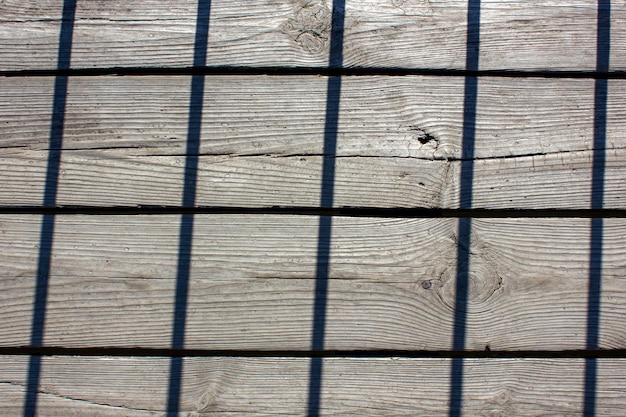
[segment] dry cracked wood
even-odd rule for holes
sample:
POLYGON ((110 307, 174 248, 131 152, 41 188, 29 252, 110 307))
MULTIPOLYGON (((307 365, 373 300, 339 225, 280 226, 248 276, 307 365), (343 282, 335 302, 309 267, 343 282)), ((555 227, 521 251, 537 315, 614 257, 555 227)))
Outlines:
MULTIPOLYGON (((439 208, 454 209, 460 207, 461 177, 461 163, 457 161, 429 161, 410 158, 386 157, 339 157, 334 160, 335 172, 334 182, 322 184, 323 157, 317 156, 292 156, 284 157, 262 156, 201 156, 198 162, 198 181, 194 206, 245 207, 320 207, 322 189, 333 189, 334 207, 421 208, 439 208)), ((69 151, 64 154, 58 183, 57 206, 132 207, 139 205, 180 206, 184 188, 184 156, 127 156, 123 152, 98 150, 81 152, 69 151)), ((472 208, 501 209, 584 209, 592 206, 593 151, 581 151, 516 158, 479 160, 474 163, 472 208)), ((4 185, 0 192, 0 204, 5 207, 42 205, 45 187, 47 151, 20 151, 0 158, 0 179, 4 185)), ((625 151, 621 149, 609 151, 605 168, 603 202, 605 208, 625 209, 626 179, 625 151)))
MULTIPOLYGON (((325 349, 441 351, 454 348, 458 253, 469 253, 469 288, 463 346, 468 350, 555 351, 553 359, 464 359, 463 415, 580 415, 591 394, 585 391, 585 359, 557 359, 561 350, 590 349, 588 334, 597 330, 600 349, 626 349, 625 219, 472 219, 471 245, 458 238, 458 219, 357 218, 333 217, 329 235, 317 216, 267 215, 194 215, 193 238, 181 242, 180 215, 55 215, 52 248, 41 247, 42 216, 3 214, 0 223, 0 346, 12 348, 31 344, 34 308, 46 308, 43 345, 58 348, 171 348, 174 310, 186 310, 185 348, 250 351, 248 357, 185 358, 180 407, 186 415, 309 414, 310 358, 257 358, 261 350, 308 351, 322 343, 325 349), (37 278, 50 258, 47 303, 34 306, 37 278), (326 245, 330 252, 328 288, 316 294, 316 280, 326 245), (189 270, 188 303, 176 302, 177 273, 189 270), (589 311, 588 301, 598 295, 601 311, 589 311), (600 280, 600 293, 589 295, 590 281, 600 280), (324 321, 324 342, 313 332, 324 321), (190 247, 190 260, 180 257, 190 247)), ((590 208, 601 177, 604 208, 623 208, 626 91, 623 80, 609 80, 604 145, 594 144, 594 126, 602 117, 594 79, 478 78, 478 96, 465 101, 463 77, 342 77, 338 115, 326 115, 328 78, 311 76, 206 76, 200 148, 196 205, 234 207, 319 206, 322 187, 333 190, 334 206, 459 208, 461 196, 463 133, 476 105, 472 208, 590 208), (336 136, 324 124, 338 116, 337 153, 323 156, 324 142, 336 136), (323 160, 331 157, 336 167, 333 184, 321 184, 323 160), (607 157, 603 173, 592 160, 607 157)), ((190 77, 184 76, 69 77, 56 205, 92 206, 181 205, 190 107, 190 77)), ((450 0, 346 0, 343 66, 464 70, 466 64, 467 2, 450 0)), ((205 51, 195 51, 197 1, 79 0, 72 32, 71 68, 158 67, 163 69, 189 67, 205 51)), ((597 1, 481 1, 479 69, 594 71, 597 67, 597 1)), ((331 23, 330 0, 231 1, 211 1, 207 66, 327 67, 331 23)), ((171 358, 49 356, 42 359, 37 408, 41 415, 158 416, 167 410, 171 358)), ((449 415, 451 359, 365 358, 324 358, 320 400, 322 414, 449 415)), ((0 206, 41 205, 47 172, 55 77, 0 78, 0 206)), ((0 1, 0 71, 56 69, 63 1, 0 1)), ((624 359, 597 359, 596 415, 618 416, 626 407, 624 359)), ((24 356, 0 356, 0 414, 21 415, 25 389, 35 374, 24 356)), ((626 69, 626 9, 613 1, 608 62, 611 70, 626 69)))
MULTIPOLYGON (((461 157, 464 111, 464 84, 463 77, 408 76, 404 77, 342 77, 337 138, 337 156, 393 156, 432 159, 452 159, 461 157)), ((307 76, 213 76, 205 78, 200 150, 201 154, 257 155, 319 154, 323 152, 324 130, 327 107, 327 77, 307 76)), ((68 82, 67 106, 65 111, 64 149, 92 149, 125 148, 129 154, 169 155, 185 153, 189 115, 191 78, 186 76, 105 77, 71 77, 68 82)), ((594 102, 594 81, 589 79, 553 79, 480 77, 476 100, 476 131, 474 141, 476 158, 503 157, 585 150, 593 148, 594 102)), ((0 78, 0 91, 5 98, 0 104, 2 148, 20 147, 48 149, 54 88, 54 77, 0 78)), ((606 145, 608 149, 624 147, 626 124, 622 116, 626 110, 626 80, 610 80, 608 84, 606 145)))
MULTIPOLYGON (((594 149, 594 80, 506 79, 485 77, 479 80, 476 121, 473 208, 590 208, 593 152, 606 151, 604 207, 623 208, 626 132, 624 81, 609 81, 605 149, 594 149)), ((459 204, 463 116, 463 79, 454 77, 348 77, 343 80, 337 136, 336 173, 333 186, 336 206, 409 207, 433 207, 456 208, 459 204)), ((320 199, 323 145, 325 138, 326 98, 326 77, 291 77, 207 77, 204 97, 196 205, 237 207, 318 206, 320 199)), ((57 205, 115 206, 120 205, 180 205, 183 188, 190 95, 189 77, 100 77, 70 79, 57 205)), ((47 165, 54 80, 50 78, 11 78, 0 81, 0 88, 9 100, 0 104, 2 160, 0 176, 4 185, 0 193, 0 205, 40 205, 43 197, 47 165)))

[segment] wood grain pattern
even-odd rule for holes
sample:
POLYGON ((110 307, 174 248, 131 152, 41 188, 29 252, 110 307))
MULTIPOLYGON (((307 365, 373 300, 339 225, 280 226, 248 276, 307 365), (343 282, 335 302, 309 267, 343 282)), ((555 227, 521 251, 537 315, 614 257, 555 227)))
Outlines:
MULTIPOLYGON (((397 350, 436 352, 462 348, 469 351, 553 351, 552 358, 463 359, 462 415, 582 415, 591 395, 596 399, 595 416, 619 416, 626 407, 626 359, 565 359, 561 350, 626 349, 626 219, 542 218, 471 219, 471 243, 459 238, 460 220, 452 218, 333 218, 330 227, 315 215, 193 215, 193 237, 181 241, 181 215, 103 215, 104 206, 181 205, 186 158, 198 158, 197 206, 268 208, 280 206, 319 207, 323 188, 332 188, 334 207, 468 207, 461 197, 463 147, 472 149, 472 208, 587 209, 602 189, 602 207, 623 209, 626 192, 626 80, 609 80, 605 115, 598 81, 592 79, 478 77, 478 96, 464 98, 466 79, 444 71, 466 69, 467 0, 347 0, 341 62, 345 67, 433 69, 442 76, 342 77, 339 113, 328 116, 327 76, 205 76, 199 154, 186 155, 192 91, 189 76, 69 76, 67 97, 54 97, 55 77, 0 77, 0 207, 40 206, 45 192, 53 100, 64 99, 63 143, 55 204, 92 206, 98 214, 46 216, 19 214, 0 214, 0 347, 21 350, 33 343, 33 314, 44 307, 43 346, 63 355, 67 348, 97 348, 91 354, 112 353, 107 347, 129 348, 129 357, 45 356, 37 370, 26 355, 0 357, 0 415, 28 415, 23 408, 27 386, 38 383, 38 416, 163 416, 171 395, 171 357, 130 357, 136 348, 171 348, 175 310, 185 310, 184 348, 239 352, 237 357, 185 357, 180 394, 181 416, 315 414, 308 406, 312 380, 321 379, 321 415, 448 415, 454 383, 451 358, 329 357, 320 360, 324 374, 311 376, 312 359, 292 356, 320 348, 320 322, 324 322, 323 350, 397 350), (336 153, 324 156, 327 119, 338 117, 336 153), (456 298, 457 279, 467 271, 467 306, 456 298), (329 157, 336 164, 332 184, 322 184, 322 166, 329 157), (329 246, 327 289, 315 285, 326 258, 324 247, 329 246), (189 275, 186 305, 177 296, 177 277, 189 275), (44 276, 48 278, 46 302, 34 304, 44 276), (460 338, 458 309, 466 311, 460 338), (468 266, 456 264, 460 254, 468 254, 468 266), (590 314, 588 304, 597 301, 600 311, 590 314), (286 357, 262 357, 270 349, 286 357), (599 173, 598 155, 607 158, 599 173), (54 234, 50 248, 45 233, 54 234)), ((626 8, 612 1, 609 55, 598 57, 597 1, 481 0, 479 68, 541 72, 594 70, 608 60, 610 70, 626 70, 626 8)), ((115 71, 186 68, 206 51, 194 51, 198 0, 79 0, 72 29, 71 68, 115 71)), ((329 65, 332 0, 240 1, 213 0, 211 4, 206 66, 325 68, 329 65)), ((0 0, 0 71, 56 70, 63 1, 0 0)))
MULTIPOLYGON (((393 156, 432 159, 452 159, 461 157, 463 121, 463 77, 345 77, 342 82, 337 143, 337 154, 341 156, 393 156)), ((258 155, 263 154, 320 154, 323 150, 327 78, 311 76, 214 76, 206 78, 200 150, 202 154, 258 155)), ((184 154, 187 136, 190 89, 190 77, 74 77, 70 78, 65 116, 64 145, 67 149, 125 148, 127 153, 158 155, 184 154)), ((566 79, 515 79, 484 77, 479 80, 476 117, 475 158, 483 158, 589 150, 593 147, 594 80, 566 79)), ((0 78, 0 91, 5 99, 0 106, 2 147, 27 147, 31 149, 47 149, 48 145, 53 96, 54 78, 0 78)), ((610 80, 609 85, 606 142, 608 149, 623 148, 626 143, 626 122, 622 116, 626 110, 625 80, 610 80)))
MULTIPOLYGON (((464 108, 463 77, 344 77, 342 81, 337 138, 337 156, 392 156, 431 159, 452 159, 461 157, 464 108)), ((262 154, 281 155, 322 154, 323 148, 328 78, 313 76, 214 76, 206 78, 200 148, 201 154, 256 155, 262 154)), ((184 154, 187 136, 191 79, 186 76, 156 77, 107 77, 70 77, 65 117, 64 148, 69 149, 125 148, 128 154, 161 155, 184 154)), ((586 150, 593 148, 594 80, 481 77, 478 86, 475 143, 475 158, 504 157, 586 150)), ((0 91, 6 99, 0 103, 1 131, 1 146, 39 150, 48 148, 54 79, 48 77, 0 78, 0 91)), ((608 85, 606 145, 610 149, 625 147, 626 80, 610 80, 608 85)))
MULTIPOLYGON (((462 79, 435 77, 346 77, 342 90, 334 191, 336 206, 406 207, 458 207, 463 120, 462 79)), ((249 206, 318 206, 320 197, 327 79, 320 77, 252 77, 207 77, 199 166, 198 205, 249 206)), ((57 203, 101 206, 146 204, 180 205, 187 133, 189 77, 98 77, 70 79, 62 160, 57 203)), ((593 80, 514 79, 484 78, 480 79, 475 147, 474 208, 590 208, 593 149, 593 80)), ((0 176, 4 186, 0 193, 0 205, 41 205, 46 168, 53 81, 48 78, 4 79, 0 87, 9 99, 0 106, 3 155, 0 176)), ((626 134, 624 81, 609 83, 606 144, 605 203, 606 208, 623 208, 626 134)))
MULTIPOLYGON (((184 156, 132 156, 122 150, 103 150, 67 151, 63 154, 56 202, 57 206, 80 205, 94 207, 134 207, 138 205, 180 206, 184 187, 184 156)), ((225 156, 201 156, 198 161, 198 178, 195 206, 248 207, 319 207, 321 199, 323 156, 225 156)), ((477 160, 474 165, 472 208, 503 209, 586 209, 591 207, 593 151, 580 151, 526 157, 477 160)), ((334 207, 370 207, 387 208, 404 207, 456 209, 460 206, 461 162, 394 157, 336 157, 334 183, 324 185, 333 189, 334 207)), ((48 154, 44 151, 19 150, 0 158, 0 205, 4 207, 27 206, 40 206, 43 200, 48 154)), ((604 208, 626 209, 626 179, 625 150, 616 148, 608 153, 604 176, 604 208)))
MULTIPOLYGON (((40 413, 49 416, 69 416, 91 414, 107 416, 144 416, 161 415, 167 408, 169 359, 163 358, 43 357, 41 386, 38 401, 40 413)), ((449 411, 450 359, 362 358, 330 358, 323 361, 324 370, 321 397, 321 414, 407 416, 422 415, 447 416, 449 411)), ((307 415, 307 398, 310 360, 305 358, 214 358, 185 358, 181 395, 181 415, 189 416, 226 415, 307 415)), ((514 415, 518 416, 553 415, 582 415, 584 396, 584 359, 465 359, 464 364, 463 414, 475 416, 514 415)), ((598 359, 597 364, 599 377, 596 394, 596 416, 618 416, 625 406, 626 361, 622 359, 598 359)), ((27 357, 1 356, 0 410, 11 415, 20 415, 26 377, 27 357)))
MULTIPOLYGON (((451 0, 346 1, 343 59, 344 66, 465 69, 467 20, 467 1, 451 0)), ((73 34, 72 63, 74 68, 113 67, 191 67, 193 60, 197 1, 185 0, 175 3, 159 0, 124 0, 106 1, 87 0, 78 2, 73 34)), ((481 69, 555 70, 595 70, 597 2, 590 0, 573 2, 560 0, 499 2, 481 1, 480 51, 481 69)), ((283 2, 246 0, 235 3, 223 0, 211 2, 207 65, 273 66, 327 66, 331 21, 330 0, 294 0, 283 2)), ((1 69, 55 69, 62 4, 53 0, 39 1, 35 5, 15 0, 7 0, 0 5, 2 20, 0 59, 1 69)), ((611 69, 624 69, 626 62, 626 43, 624 33, 625 8, 617 3, 612 10, 611 69)))
MULTIPOLYGON (((319 220, 316 216, 238 215, 196 215, 194 229, 192 253, 187 311, 186 347, 208 349, 310 349, 319 220)), ((452 347, 457 251, 456 219, 405 219, 333 218, 325 345, 329 349, 387 349, 444 350, 452 347), (432 283, 429 289, 422 288, 424 280, 432 283)), ((56 216, 44 342, 49 346, 81 347, 96 346, 138 346, 167 348, 170 343, 179 243, 180 216, 73 216, 56 216)), ((539 350, 582 349, 586 347, 590 219, 474 219, 469 277, 470 285, 466 339, 466 349, 539 350)), ((38 252, 40 216, 14 215, 2 217, 0 254, 2 274, 0 346, 28 345, 38 252)), ((624 242, 626 223, 623 219, 604 219, 600 347, 610 349, 626 347, 624 276, 626 272, 624 242)))

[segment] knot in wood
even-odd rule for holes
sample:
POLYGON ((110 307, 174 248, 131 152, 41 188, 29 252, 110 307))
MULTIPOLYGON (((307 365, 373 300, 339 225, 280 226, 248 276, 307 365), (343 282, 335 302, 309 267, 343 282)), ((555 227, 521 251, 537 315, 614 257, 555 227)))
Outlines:
MULTIPOLYGON (((463 269, 458 270, 454 265, 449 266, 440 274, 439 284, 436 289, 439 297, 445 305, 452 309, 461 308, 483 304, 502 288, 502 280, 493 267, 483 259, 473 254, 470 272, 463 269), (458 305, 456 297, 457 283, 458 279, 467 281, 467 305, 458 305)), ((460 300, 462 304, 465 300, 460 300)))
POLYGON ((294 11, 294 15, 280 26, 280 30, 287 35, 307 51, 313 54, 318 54, 327 50, 330 38, 332 19, 332 14, 330 10, 324 2, 316 1, 305 1, 294 11))
POLYGON ((514 415, 517 415, 519 411, 514 409, 513 404, 512 393, 506 388, 502 388, 497 391, 493 396, 485 398, 485 403, 491 411, 489 415, 491 417, 502 417, 514 415))
MULTIPOLYGON (((197 416, 204 415, 203 413, 208 412, 215 411, 218 400, 219 392, 219 380, 215 380, 207 383, 206 387, 198 399, 194 404, 194 407, 198 413, 197 416)), ((192 414, 188 417, 194 417, 194 414, 192 414)))

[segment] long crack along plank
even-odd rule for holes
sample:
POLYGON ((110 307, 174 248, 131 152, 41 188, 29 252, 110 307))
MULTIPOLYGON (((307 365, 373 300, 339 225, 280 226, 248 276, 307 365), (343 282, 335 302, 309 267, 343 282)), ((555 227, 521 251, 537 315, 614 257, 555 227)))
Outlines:
MULTIPOLYGON (((189 269, 189 296, 186 306, 185 347, 203 349, 311 349, 312 325, 320 316, 314 313, 316 272, 318 265, 319 218, 315 216, 255 215, 195 215, 193 240, 179 242, 180 216, 166 215, 138 216, 56 216, 53 248, 49 255, 39 250, 41 216, 7 215, 1 217, 0 269, 3 275, 0 308, 0 346, 22 346, 30 343, 35 286, 39 256, 51 256, 51 265, 44 337, 45 346, 74 347, 170 347, 174 312, 177 269, 189 269), (190 261, 179 260, 179 245, 192 247, 190 261)), ((333 218, 332 234, 325 240, 330 247, 325 339, 326 349, 379 349, 446 350, 453 348, 457 243, 457 219, 411 219, 333 218)), ((590 257, 590 219, 473 219, 466 332, 467 350, 544 350, 585 349, 588 329, 589 265, 599 261, 590 257)), ((602 261, 599 324, 599 346, 604 349, 624 349, 626 345, 624 276, 626 271, 624 241, 626 225, 623 219, 605 219, 603 224, 602 261)))
MULTIPOLYGON (((343 60, 344 66, 465 69, 468 1, 448 0, 367 0, 357 1, 347 0, 345 7, 343 60)), ((153 0, 116 0, 108 1, 78 0, 73 30, 72 63, 73 68, 116 67, 183 67, 192 65, 193 59, 198 1, 188 0, 172 2, 153 0)), ((480 26, 480 69, 546 70, 595 70, 596 64, 597 1, 589 0, 575 2, 556 0, 530 2, 521 0, 503 2, 481 1, 480 26)), ((247 0, 234 3, 224 0, 213 0, 210 5, 207 65, 327 67, 331 33, 331 0, 293 0, 284 2, 247 0)), ((63 2, 49 0, 33 3, 9 0, 0 3, 0 44, 0 70, 55 69, 63 2)), ((626 65, 626 29, 620 23, 626 16, 626 9, 615 4, 611 11, 612 29, 610 65, 612 69, 624 69, 626 65)))
MULTIPOLYGON (((170 358, 61 357, 42 357, 42 373, 37 399, 39 413, 48 416, 69 416, 91 414, 106 416, 155 416, 167 411, 170 358)), ((323 360, 323 375, 319 399, 319 411, 325 415, 379 415, 412 416, 419 415, 448 416, 451 359, 361 358, 329 358, 323 360)), ((310 359, 302 358, 184 358, 179 411, 184 415, 305 415, 311 412, 309 405, 310 359)), ((581 415, 590 394, 585 392, 585 361, 581 359, 465 359, 463 365, 463 415, 505 415, 528 416, 543 415, 581 415)), ((594 398, 597 416, 618 416, 625 407, 626 360, 621 359, 597 359, 597 382, 594 398)), ((25 386, 28 381, 28 357, 0 356, 0 411, 7 415, 21 415, 25 386)))

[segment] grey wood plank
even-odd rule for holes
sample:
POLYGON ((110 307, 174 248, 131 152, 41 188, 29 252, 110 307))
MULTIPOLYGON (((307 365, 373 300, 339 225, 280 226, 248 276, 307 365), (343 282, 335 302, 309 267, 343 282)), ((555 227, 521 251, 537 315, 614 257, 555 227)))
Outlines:
MULTIPOLYGON (((193 247, 189 267, 190 274, 185 347, 204 349, 310 349, 314 317, 315 285, 318 251, 319 218, 312 216, 259 215, 196 215, 194 226, 193 247)), ((435 219, 335 218, 332 224, 325 345, 329 349, 390 349, 445 350, 453 346, 457 243, 457 219, 435 219)), ((46 346, 86 347, 97 346, 135 346, 169 348, 171 339, 178 263, 180 217, 167 215, 137 216, 70 216, 56 216, 44 337, 46 346)), ((466 335, 466 349, 535 350, 585 349, 587 341, 590 219, 522 219, 473 219, 466 335)), ((5 215, 0 218, 0 270, 3 274, 0 308, 0 346, 29 345, 39 250, 40 215, 5 215)), ((604 219, 599 346, 607 350, 626 347, 625 248, 626 222, 622 219, 604 219)))
MULTIPOLYGON (((346 77, 342 80, 337 138, 337 156, 392 156, 431 159, 452 159, 461 157, 464 110, 464 79, 460 77, 408 76, 404 77, 346 77)), ((240 155, 278 154, 282 155, 321 154, 323 150, 328 78, 314 76, 211 76, 205 80, 200 150, 201 154, 240 155)), ((73 77, 69 79, 64 135, 64 148, 71 149, 125 148, 129 154, 176 155, 185 153, 188 124, 191 79, 186 76, 106 77, 73 77)), ((594 80, 482 77, 478 85, 475 144, 475 158, 503 157, 585 150, 593 148, 594 80)), ((48 149, 54 79, 49 77, 0 78, 0 93, 6 98, 0 104, 2 148, 23 147, 35 150, 48 149)), ((609 149, 624 147, 626 122, 622 116, 626 110, 626 80, 610 80, 608 85, 606 142, 609 149)))
MULTIPOLYGON (((180 207, 184 188, 184 172, 185 156, 130 156, 121 151, 94 150, 81 152, 69 151, 64 154, 56 205, 82 205, 98 207, 150 205, 180 207)), ((270 208, 278 206, 319 207, 320 203, 323 158, 319 156, 203 156, 199 158, 195 206, 252 207, 270 208)), ((394 207, 399 206, 438 207, 444 204, 446 183, 453 182, 449 177, 450 163, 402 158, 346 157, 336 159, 336 176, 333 185, 336 206, 394 207)), ((41 206, 44 191, 47 162, 47 151, 20 151, 10 156, 0 157, 0 179, 5 185, 0 191, 0 204, 4 207, 26 205, 41 206)))
MULTIPOLYGON (((340 107, 334 190, 336 206, 412 207, 458 208, 463 124, 462 79, 435 77, 349 77, 344 80, 340 107)), ((199 165, 198 205, 251 206, 318 206, 320 194, 327 79, 321 77, 209 77, 206 89, 199 165)), ((70 79, 57 204, 97 205, 180 204, 188 127, 189 77, 99 77, 70 79)), ((593 161, 594 91, 593 80, 516 79, 482 78, 479 83, 475 145, 474 207, 486 208, 589 208, 593 161)), ((5 186, 0 191, 0 205, 41 205, 45 181, 53 89, 52 78, 11 78, 2 80, 0 90, 8 99, 0 103, 2 160, 0 178, 5 186)), ((609 84, 606 139, 605 207, 623 208, 626 133, 624 81, 613 80, 609 84)))
MULTIPOLYGON (((91 414, 110 416, 140 416, 161 415, 167 408, 169 367, 170 360, 166 358, 53 357, 43 357, 41 385, 38 397, 38 408, 41 414, 49 416, 69 416, 91 414)), ((361 415, 410 416, 419 415, 448 416, 451 359, 363 358, 329 358, 323 360, 323 379, 321 387, 320 415, 361 415)), ((180 397, 180 413, 185 416, 224 415, 307 415, 307 404, 310 360, 306 358, 213 358, 185 358, 180 397)), ((505 415, 527 416, 546 415, 583 416, 585 368, 585 361, 581 359, 465 359, 464 364, 463 393, 463 415, 482 416, 505 415)), ((626 362, 622 359, 597 359, 596 416, 618 416, 625 407, 626 362)), ((13 415, 20 414, 25 381, 27 357, 1 356, 0 410, 13 415)))
MULTIPOLYGON (((347 1, 346 2, 343 57, 345 66, 465 69, 467 20, 467 1, 451 0, 395 0, 383 2, 371 0, 347 1)), ((75 68, 111 67, 190 67, 193 62, 197 1, 185 0, 172 3, 161 0, 118 0, 106 2, 87 0, 78 2, 73 33, 72 64, 75 68)), ((589 0, 575 2, 562 0, 501 2, 481 1, 480 69, 553 70, 595 70, 597 2, 589 0)), ((212 1, 207 54, 207 65, 270 66, 305 66, 322 67, 327 65, 331 22, 331 0, 293 0, 286 2, 245 0, 234 3, 222 0, 212 1)), ((3 69, 55 69, 62 3, 50 0, 38 1, 36 5, 16 0, 8 0, 1 3, 0 61, 3 69)), ((614 3, 611 13, 612 24, 610 65, 612 69, 624 69, 626 62, 625 7, 614 3)))
MULTIPOLYGON (((184 156, 146 156, 128 155, 124 149, 67 151, 63 154, 56 201, 57 206, 134 207, 140 205, 180 207, 184 188, 184 156)), ((206 156, 199 157, 195 206, 208 206, 261 208, 284 207, 321 207, 323 156, 298 156, 265 155, 255 156, 206 156)), ((475 161, 472 208, 491 209, 589 209, 592 205, 593 151, 579 151, 510 158, 490 158, 475 161)), ((338 157, 334 159, 335 173, 334 182, 323 187, 333 189, 333 207, 422 208, 438 208, 453 209, 460 208, 461 162, 398 157, 338 157)), ((44 151, 16 150, 0 157, 0 205, 4 207, 41 206, 45 188, 48 153, 44 151)), ((604 173, 603 208, 626 209, 626 169, 624 149, 614 149, 608 153, 604 173)))

